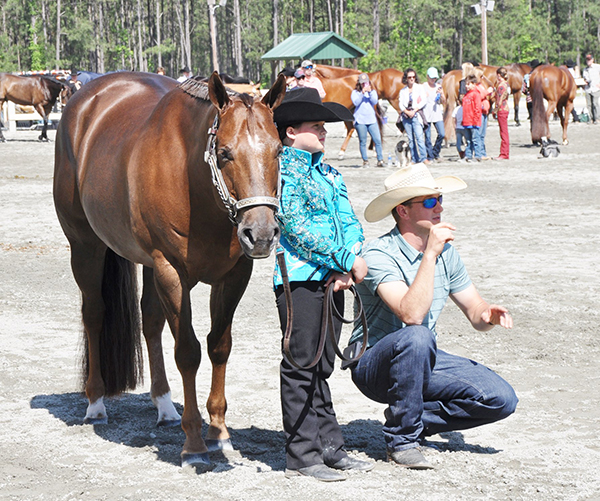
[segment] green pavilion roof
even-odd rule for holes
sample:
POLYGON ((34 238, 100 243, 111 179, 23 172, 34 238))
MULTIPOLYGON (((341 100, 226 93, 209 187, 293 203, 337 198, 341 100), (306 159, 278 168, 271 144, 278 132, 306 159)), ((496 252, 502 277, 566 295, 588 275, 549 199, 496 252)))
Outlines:
POLYGON ((261 59, 266 60, 275 60, 304 59, 319 60, 349 58, 356 58, 366 55, 366 52, 357 46, 333 32, 306 33, 300 33, 292 35, 262 56, 261 59))

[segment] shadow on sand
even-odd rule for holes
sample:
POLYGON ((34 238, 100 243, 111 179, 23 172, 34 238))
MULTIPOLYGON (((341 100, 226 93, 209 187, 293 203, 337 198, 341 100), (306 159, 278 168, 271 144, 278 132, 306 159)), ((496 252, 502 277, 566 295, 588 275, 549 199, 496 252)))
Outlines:
MULTIPOLYGON (((180 465, 180 452, 186 438, 181 427, 156 427, 157 413, 148 393, 138 394, 127 393, 117 397, 104 399, 110 422, 104 425, 93 425, 95 434, 105 440, 135 448, 151 448, 158 460, 177 466, 180 465)), ((269 466, 272 470, 281 471, 285 469, 285 437, 283 431, 266 429, 252 426, 248 428, 228 428, 236 451, 210 452, 213 471, 224 471, 233 468, 232 464, 244 458, 248 460, 261 462, 269 466), (279 451, 274 456, 273 451, 279 451)), ((347 450, 363 452, 372 459, 385 461, 386 457, 385 445, 382 433, 382 423, 376 420, 355 420, 341 426, 347 450)), ((88 401, 82 393, 73 392, 60 394, 44 394, 33 397, 30 403, 31 409, 45 409, 53 416, 62 421, 68 426, 87 426, 82 423, 88 401)), ((493 448, 486 448, 465 443, 463 435, 458 432, 447 432, 434 437, 442 439, 427 442, 442 451, 461 451, 480 454, 493 454, 501 452, 493 448)), ((175 403, 176 410, 181 414, 184 408, 181 404, 175 403)), ((207 432, 208 424, 203 424, 203 435, 207 432)))

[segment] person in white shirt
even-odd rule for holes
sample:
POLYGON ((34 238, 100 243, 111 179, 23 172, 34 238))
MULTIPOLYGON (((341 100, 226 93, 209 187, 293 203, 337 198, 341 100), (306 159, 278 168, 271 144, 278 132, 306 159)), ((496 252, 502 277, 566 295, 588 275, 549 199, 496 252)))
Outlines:
POLYGON ((441 149, 445 135, 443 116, 443 107, 446 101, 439 78, 438 70, 434 67, 430 67, 427 71, 427 83, 422 85, 427 95, 427 103, 424 109, 425 116, 430 126, 424 130, 427 155, 427 159, 431 161, 443 161, 440 157, 441 149), (432 146, 431 131, 434 126, 437 133, 435 143, 432 146))
POLYGON ((586 93, 586 101, 592 124, 597 124, 600 119, 600 107, 599 103, 600 97, 600 64, 596 64, 592 55, 587 53, 586 58, 587 67, 583 71, 583 78, 586 82, 586 86, 584 89, 586 93))

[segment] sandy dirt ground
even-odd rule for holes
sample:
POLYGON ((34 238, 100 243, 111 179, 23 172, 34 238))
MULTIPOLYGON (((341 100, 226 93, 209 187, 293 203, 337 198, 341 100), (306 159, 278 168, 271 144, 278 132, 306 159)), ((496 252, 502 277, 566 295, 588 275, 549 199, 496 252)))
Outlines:
MULTIPOLYGON (((236 451, 212 455, 213 469, 202 473, 178 466, 184 435, 180 428, 156 429, 156 413, 148 395, 148 381, 134 392, 107 401, 108 425, 82 426, 86 401, 78 391, 78 366, 81 332, 79 293, 71 276, 68 244, 58 224, 52 203, 53 143, 39 143, 35 132, 5 133, 9 141, 0 147, 0 499, 263 500, 336 499, 600 499, 600 346, 599 333, 600 163, 600 126, 576 124, 569 128, 570 143, 556 159, 540 159, 538 147, 531 147, 527 121, 521 128, 511 126, 511 161, 458 164, 454 147, 441 150, 445 161, 430 168, 435 175, 454 174, 463 177, 469 188, 446 197, 444 218, 457 226, 455 242, 476 285, 486 299, 509 307, 516 325, 511 332, 497 328, 485 334, 474 331, 454 304, 448 304, 438 324, 440 348, 484 362, 513 384, 520 399, 517 412, 504 421, 476 429, 431 437, 440 450, 427 453, 435 471, 410 471, 387 464, 381 431, 384 407, 360 395, 346 371, 336 370, 331 381, 335 407, 350 453, 377 463, 373 472, 349 475, 346 481, 328 485, 306 478, 286 479, 278 387, 280 333, 271 284, 274 257, 256 262, 254 275, 235 317, 233 350, 228 368, 228 421, 236 451)), ((343 128, 329 126, 328 152, 329 162, 343 173, 354 207, 362 222, 365 205, 380 191, 392 168, 359 168, 358 140, 353 139, 345 160, 336 159, 343 128)), ((208 287, 199 284, 193 292, 194 326, 206 354, 208 287)), ((174 399, 181 412, 183 400, 181 380, 175 366, 171 334, 164 330, 165 355, 174 399)), ((198 376, 199 402, 207 401, 211 365, 205 355, 198 376)), ((393 223, 388 219, 376 224, 363 223, 367 241, 387 231, 393 223)), ((488 153, 499 154, 499 130, 493 121, 488 129, 488 153)), ((397 133, 389 124, 385 130, 385 156, 394 149, 397 133)), ((558 123, 550 124, 553 137, 560 137, 558 123)))

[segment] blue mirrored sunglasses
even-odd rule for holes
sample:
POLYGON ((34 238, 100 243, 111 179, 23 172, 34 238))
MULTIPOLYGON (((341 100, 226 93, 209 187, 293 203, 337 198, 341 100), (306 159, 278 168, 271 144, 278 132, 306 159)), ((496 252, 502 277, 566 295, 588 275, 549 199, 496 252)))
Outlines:
POLYGON ((306 69, 313 69, 313 66, 312 65, 308 65, 303 67, 306 69))
POLYGON ((427 209, 431 209, 435 207, 437 205, 438 201, 441 206, 443 202, 443 195, 439 195, 438 197, 433 197, 427 198, 421 201, 414 201, 416 202, 409 201, 404 203, 403 205, 409 205, 415 203, 422 203, 423 207, 427 209))

